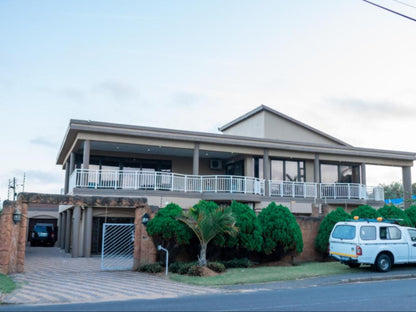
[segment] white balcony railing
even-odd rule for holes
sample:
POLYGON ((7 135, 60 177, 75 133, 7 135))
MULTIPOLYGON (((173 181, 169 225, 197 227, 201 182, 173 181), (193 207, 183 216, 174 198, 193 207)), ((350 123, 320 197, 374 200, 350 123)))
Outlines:
MULTIPOLYGON (((71 175, 69 183, 69 189, 80 188, 105 189, 157 190, 182 192, 215 193, 234 193, 260 195, 265 196, 265 180, 251 177, 224 175, 186 175, 167 172, 145 171, 117 170, 96 170, 76 169, 71 175)), ((384 191, 382 187, 371 187, 360 184, 340 183, 319 183, 278 181, 270 180, 268 184, 268 188, 270 196, 275 197, 321 199, 371 200, 384 201, 384 191)))
POLYGON ((96 170, 76 169, 71 176, 69 185, 70 189, 77 188, 110 189, 156 190, 160 190, 184 192, 198 192, 233 193, 265 195, 265 183, 262 179, 240 176, 214 175, 201 176, 191 175, 185 175, 168 172, 142 171, 116 170, 96 170))

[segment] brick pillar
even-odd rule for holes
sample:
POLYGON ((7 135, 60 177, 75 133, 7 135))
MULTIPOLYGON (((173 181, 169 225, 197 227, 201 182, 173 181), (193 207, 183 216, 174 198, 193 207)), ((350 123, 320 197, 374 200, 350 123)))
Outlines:
POLYGON ((25 253, 26 245, 27 234, 28 220, 28 204, 26 203, 21 203, 23 204, 19 204, 17 208, 21 212, 22 216, 21 222, 18 224, 20 228, 19 229, 19 234, 17 250, 17 261, 16 272, 20 273, 25 271, 24 270, 25 253))
POLYGON ((142 218, 145 213, 152 217, 152 213, 150 207, 148 205, 136 208, 135 213, 135 230, 134 253, 134 261, 133 270, 137 269, 140 265, 155 263, 157 251, 152 239, 148 234, 145 227, 142 223, 142 218))

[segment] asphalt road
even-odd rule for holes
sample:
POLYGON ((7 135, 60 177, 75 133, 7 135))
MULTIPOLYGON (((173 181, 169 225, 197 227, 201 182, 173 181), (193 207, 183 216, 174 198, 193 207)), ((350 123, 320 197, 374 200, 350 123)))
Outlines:
POLYGON ((244 288, 240 289, 225 289, 222 294, 190 296, 166 299, 144 300, 136 300, 90 303, 57 305, 34 305, 0 306, 0 311, 416 311, 416 279, 411 279, 388 280, 320 285, 296 283, 287 283, 285 287, 277 288, 271 287, 267 284, 257 285, 255 289, 244 288))

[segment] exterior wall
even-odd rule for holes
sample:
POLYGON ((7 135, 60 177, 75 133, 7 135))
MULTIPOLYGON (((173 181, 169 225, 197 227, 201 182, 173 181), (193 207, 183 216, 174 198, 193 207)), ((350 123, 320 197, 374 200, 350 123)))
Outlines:
POLYGON ((252 137, 256 137, 265 138, 265 130, 264 126, 265 118, 265 112, 260 112, 247 119, 240 123, 238 123, 227 129, 222 132, 229 135, 235 135, 252 137))
POLYGON ((307 160, 309 161, 305 161, 305 168, 306 178, 306 182, 315 182, 314 179, 314 171, 315 173, 314 166, 314 161, 313 161, 307 160))
POLYGON ((276 200, 263 201, 255 204, 255 212, 258 214, 261 210, 265 208, 273 201, 278 205, 282 205, 288 207, 291 212, 295 214, 312 214, 312 203, 308 203, 296 202, 296 200, 288 201, 279 201, 279 198, 276 198, 276 200))
POLYGON ((296 257, 296 260, 302 262, 320 260, 322 257, 319 252, 316 251, 314 243, 315 243, 315 239, 318 233, 319 227, 323 219, 324 218, 312 217, 301 217, 297 216, 296 219, 301 229, 303 240, 304 246, 303 251, 300 255, 296 257))
POLYGON ((17 206, 16 202, 5 201, 3 204, 3 211, 0 217, 0 273, 5 274, 19 273, 24 271, 23 270, 25 252, 26 238, 27 216, 27 205, 23 205, 17 206), (22 220, 20 223, 14 224, 13 219, 13 214, 18 208, 22 214, 22 220))

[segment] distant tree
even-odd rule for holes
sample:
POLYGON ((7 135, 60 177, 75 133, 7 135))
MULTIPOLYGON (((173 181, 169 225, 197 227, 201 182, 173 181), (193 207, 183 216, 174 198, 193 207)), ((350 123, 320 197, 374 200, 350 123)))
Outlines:
POLYGON ((200 243, 200 251, 198 259, 198 266, 207 266, 206 252, 207 252, 208 243, 219 234, 226 233, 230 235, 237 235, 238 230, 235 226, 235 219, 232 214, 232 209, 228 207, 219 206, 212 202, 201 201, 186 213, 184 213, 176 218, 181 221, 189 227, 196 235, 200 243))
POLYGON ((301 230, 294 216, 287 207, 280 205, 279 206, 272 202, 264 209, 260 213, 258 217, 263 231, 263 250, 266 255, 268 255, 275 252, 281 254, 292 252, 301 253, 303 250, 303 240, 301 230))
POLYGON ((234 216, 236 220, 236 224, 235 225, 238 229, 238 234, 233 236, 226 234, 222 234, 218 235, 215 239, 215 244, 225 247, 234 248, 238 249, 243 248, 249 251, 255 251, 260 252, 262 249, 262 244, 263 242, 261 226, 259 221, 256 215, 252 209, 248 206, 239 202, 233 201, 230 207, 234 216))
POLYGON ((344 221, 351 218, 351 215, 345 212, 343 208, 339 207, 334 211, 330 212, 322 221, 319 228, 317 236, 315 240, 315 246, 318 251, 324 254, 328 254, 329 238, 330 234, 334 226, 337 222, 344 221))
POLYGON ((368 205, 364 205, 356 208, 351 211, 351 215, 352 217, 357 216, 362 219, 375 219, 380 216, 379 212, 375 209, 372 207, 368 205))
POLYGON ((401 225, 406 226, 414 226, 413 222, 412 221, 405 212, 405 211, 393 205, 385 205, 385 206, 379 209, 378 211, 383 218, 388 219, 399 219, 398 223, 401 225))
POLYGON ((384 184, 379 185, 382 186, 384 189, 384 193, 385 199, 391 199, 402 198, 403 196, 403 187, 401 183, 399 182, 393 182, 389 184, 388 185, 384 184))

